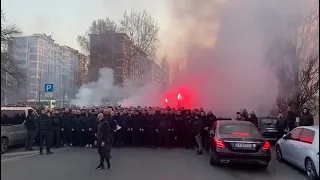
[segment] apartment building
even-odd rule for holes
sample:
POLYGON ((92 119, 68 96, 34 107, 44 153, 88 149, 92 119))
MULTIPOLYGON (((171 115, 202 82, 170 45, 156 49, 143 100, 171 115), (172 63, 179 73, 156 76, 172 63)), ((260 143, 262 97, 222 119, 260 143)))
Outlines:
POLYGON ((14 59, 25 69, 27 85, 20 88, 18 100, 21 101, 46 99, 44 92, 44 84, 54 84, 54 99, 73 98, 78 88, 77 82, 79 61, 80 56, 78 52, 70 47, 58 45, 52 38, 52 37, 45 34, 34 34, 30 36, 22 36, 16 37, 13 41, 13 45, 14 59))

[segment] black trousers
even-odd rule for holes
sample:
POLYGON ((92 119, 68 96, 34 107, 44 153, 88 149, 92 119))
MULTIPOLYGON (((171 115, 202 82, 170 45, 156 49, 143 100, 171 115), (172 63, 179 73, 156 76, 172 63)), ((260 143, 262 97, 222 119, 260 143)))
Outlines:
POLYGON ((106 162, 108 167, 110 167, 111 166, 110 159, 111 156, 110 155, 111 149, 109 147, 98 145, 98 152, 100 157, 100 161, 99 166, 105 167, 104 166, 104 159, 106 162))
POLYGON ((155 135, 156 137, 155 133, 155 129, 149 128, 151 129, 147 129, 145 133, 146 141, 146 145, 150 147, 152 147, 156 146, 156 142, 155 139, 156 141, 155 135))
POLYGON ((39 149, 42 154, 43 148, 44 141, 46 141, 46 149, 47 153, 51 151, 50 150, 52 142, 52 133, 48 130, 40 130, 39 134, 40 138, 40 143, 39 147, 40 145, 39 149))
POLYGON ((71 129, 65 129, 61 132, 62 138, 62 140, 64 144, 69 145, 72 143, 72 133, 71 129))
POLYGON ((32 146, 36 137, 37 133, 37 131, 33 130, 27 130, 27 137, 25 143, 25 148, 29 150, 33 149, 32 148, 32 146))
POLYGON ((167 130, 161 130, 158 132, 158 136, 157 141, 158 147, 164 146, 164 147, 168 148, 169 146, 169 134, 167 130))
POLYGON ((61 133, 60 129, 62 128, 57 128, 52 131, 53 133, 53 138, 54 142, 53 140, 53 145, 56 145, 54 146, 58 148, 59 146, 60 148, 61 142, 61 133))

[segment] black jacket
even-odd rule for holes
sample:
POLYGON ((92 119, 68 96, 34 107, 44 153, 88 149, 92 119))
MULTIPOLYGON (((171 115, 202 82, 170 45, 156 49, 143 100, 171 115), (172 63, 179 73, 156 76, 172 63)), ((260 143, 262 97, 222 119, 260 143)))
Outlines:
POLYGON ((73 117, 71 113, 63 113, 62 116, 62 127, 67 130, 71 130, 72 126, 72 119, 73 117))
POLYGON ((25 125, 27 129, 27 130, 32 131, 36 131, 37 127, 37 119, 35 115, 29 114, 26 119, 26 121, 25 125))
POLYGON ((62 127, 62 119, 60 115, 53 115, 50 117, 52 122, 52 127, 55 129, 61 129, 62 127))
POLYGON ((303 126, 313 126, 314 124, 314 120, 313 116, 309 113, 305 114, 302 114, 301 118, 300 119, 300 124, 298 125, 303 126))
POLYGON ((107 121, 101 120, 100 122, 99 120, 97 131, 97 140, 98 146, 101 146, 101 143, 104 142, 105 144, 109 144, 110 136, 110 130, 109 123, 107 121))
POLYGON ((52 125, 51 118, 46 114, 40 114, 38 122, 38 130, 41 131, 48 131, 46 130, 51 131, 52 129, 52 125))

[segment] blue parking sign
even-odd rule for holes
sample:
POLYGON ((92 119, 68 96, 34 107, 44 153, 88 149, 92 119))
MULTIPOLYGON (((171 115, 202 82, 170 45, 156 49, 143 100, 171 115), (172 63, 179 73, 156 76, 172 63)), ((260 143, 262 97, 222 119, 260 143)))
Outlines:
POLYGON ((53 84, 45 84, 45 88, 44 86, 45 92, 53 92, 53 84))

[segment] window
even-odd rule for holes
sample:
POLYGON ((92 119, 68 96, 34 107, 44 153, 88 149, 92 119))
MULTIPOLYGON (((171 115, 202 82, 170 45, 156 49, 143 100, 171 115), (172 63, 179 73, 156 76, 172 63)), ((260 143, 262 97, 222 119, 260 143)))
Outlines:
POLYGON ((28 93, 28 99, 37 99, 37 96, 36 95, 38 94, 34 93, 28 93))
POLYGON ((214 132, 215 134, 216 130, 217 122, 214 122, 213 126, 212 127, 212 132, 214 132))
POLYGON ((124 59, 124 53, 122 52, 117 52, 115 55, 115 59, 124 59))
POLYGON ((114 72, 115 76, 122 76, 123 74, 123 68, 114 68, 114 72))
POLYGON ((241 124, 237 123, 231 124, 233 123, 228 123, 226 124, 221 124, 219 128, 219 133, 222 134, 230 134, 234 133, 243 132, 251 134, 259 134, 259 132, 255 125, 251 124, 241 124))
POLYGON ((32 85, 28 85, 28 91, 36 92, 37 90, 37 86, 34 84, 30 84, 32 85))
POLYGON ((29 62, 29 68, 33 69, 37 69, 37 62, 29 62))
POLYGON ((115 83, 123 83, 123 76, 115 76, 115 83))
POLYGON ((114 65, 114 67, 123 67, 124 65, 124 61, 119 59, 115 59, 117 60, 113 61, 114 65))
POLYGON ((30 77, 28 80, 28 84, 37 84, 38 81, 36 77, 30 77))
POLYGON ((21 36, 20 38, 16 38, 16 42, 15 40, 16 45, 21 46, 19 45, 26 46, 27 44, 27 40, 26 42, 27 39, 23 37, 23 39, 21 36))
POLYGON ((300 141, 312 144, 314 139, 315 132, 309 129, 303 129, 302 133, 301 134, 299 140, 300 138, 300 141))
POLYGON ((36 46, 34 45, 38 45, 38 39, 36 38, 30 38, 29 41, 29 45, 36 46))
POLYGON ((300 135, 302 130, 302 128, 298 128, 293 130, 289 133, 288 138, 288 139, 297 140, 299 140, 300 135))
POLYGON ((37 72, 39 71, 31 69, 29 71, 29 76, 37 76, 37 72))
POLYGON ((10 125, 17 125, 21 124, 25 121, 26 115, 24 110, 1 110, 1 126, 10 125))
POLYGON ((38 47, 30 47, 30 53, 38 53, 38 47))
POLYGON ((37 54, 30 54, 29 57, 29 61, 37 61, 37 54))

